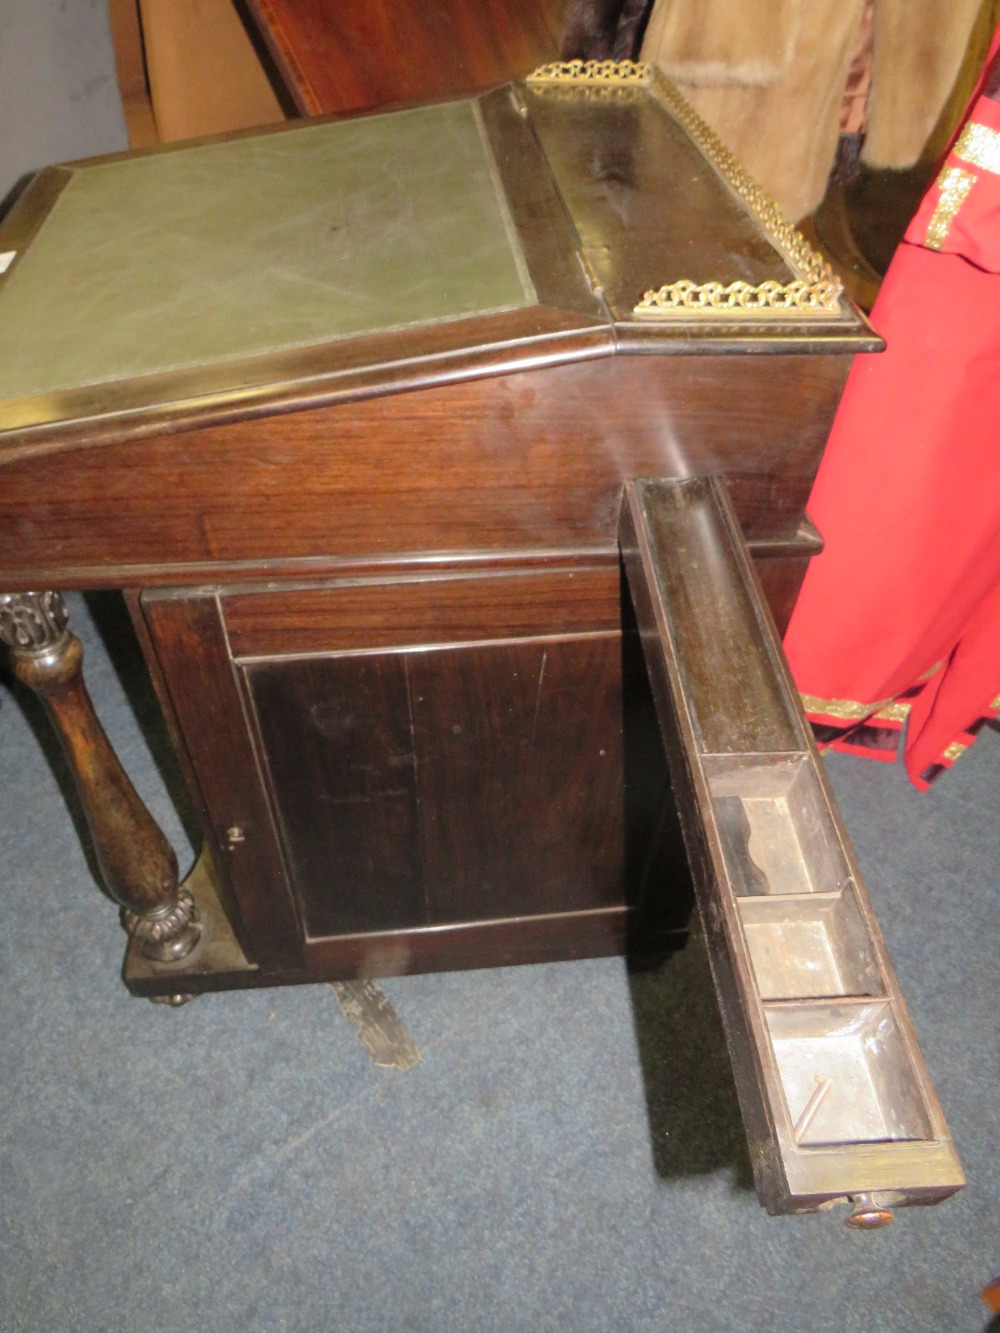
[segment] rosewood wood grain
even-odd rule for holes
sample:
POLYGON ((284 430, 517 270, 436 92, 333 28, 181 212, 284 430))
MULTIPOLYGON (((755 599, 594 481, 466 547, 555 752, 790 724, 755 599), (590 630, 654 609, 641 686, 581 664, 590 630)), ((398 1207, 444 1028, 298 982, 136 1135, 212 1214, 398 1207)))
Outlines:
POLYGON ((620 652, 617 636, 601 639, 527 641, 445 650, 256 663, 247 672, 284 845, 310 944, 317 937, 583 910, 617 903, 622 896, 620 652))
POLYGON ((593 317, 537 305, 469 320, 443 320, 407 333, 390 332, 245 358, 236 363, 214 361, 112 383, 103 383, 0 403, 0 463, 91 445, 144 438, 318 406, 329 406, 383 394, 408 392, 442 384, 529 370, 609 355, 613 340, 609 327, 593 317))
POLYGON ((244 670, 286 859, 306 938, 403 929, 428 924, 420 850, 420 805, 416 793, 417 763, 404 656, 384 654, 259 662, 244 670))
POLYGON ((0 495, 7 520, 0 531, 0 563, 9 587, 30 579, 64 587, 176 584, 189 564, 239 578, 242 562, 395 558, 414 553, 524 552, 586 546, 613 550, 621 484, 626 477, 726 472, 737 512, 749 537, 789 538, 796 532, 850 360, 842 357, 654 357, 634 356, 427 389, 315 410, 24 460, 0 468, 0 495))
POLYGON ((615 905, 625 897, 622 820, 620 643, 617 634, 606 638, 534 641, 407 655, 425 884, 431 923, 570 912, 615 905))
POLYGON ((309 936, 593 908, 622 900, 621 686, 618 626, 619 574, 616 558, 600 565, 536 568, 387 582, 351 582, 293 592, 228 593, 222 600, 230 644, 238 656, 254 712, 289 863, 309 936), (289 629, 281 657, 281 614, 287 603, 289 629))
POLYGON ((194 950, 202 932, 190 893, 179 886, 177 856, 129 780, 96 715, 82 674, 83 648, 78 638, 68 630, 66 608, 57 593, 0 594, 0 641, 9 648, 16 677, 40 698, 60 739, 81 800, 102 877, 112 898, 123 908, 123 924, 144 955, 162 962, 175 962, 194 950))
POLYGON ((432 3, 399 5, 380 0, 242 0, 248 17, 266 42, 285 87, 301 115, 375 107, 410 98, 436 99, 487 88, 526 74, 540 64, 557 58, 566 0, 436 0, 432 3))
POLYGON ((580 630, 617 633, 618 568, 616 559, 604 558, 601 562, 557 564, 541 568, 522 562, 521 568, 431 571, 415 569, 404 575, 330 580, 321 586, 273 591, 241 591, 223 595, 222 602, 230 648, 234 658, 364 651, 568 634, 580 630))
POLYGON ((214 859, 228 882, 252 945, 252 962, 293 964, 300 958, 302 933, 283 866, 254 748, 226 643, 216 598, 208 595, 174 598, 145 594, 141 604, 169 690, 173 710, 184 733, 187 747, 212 824, 206 831, 219 853, 214 859))

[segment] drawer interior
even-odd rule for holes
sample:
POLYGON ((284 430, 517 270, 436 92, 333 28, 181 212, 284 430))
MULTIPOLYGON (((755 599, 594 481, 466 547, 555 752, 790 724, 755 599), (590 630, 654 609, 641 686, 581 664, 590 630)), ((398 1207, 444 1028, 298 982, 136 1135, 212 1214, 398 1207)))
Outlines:
POLYGON ((770 1212, 798 1212, 858 1198, 925 1203, 948 1196, 964 1180, 919 1050, 867 892, 827 785, 774 631, 763 609, 746 549, 723 487, 712 478, 628 482, 621 532, 622 549, 693 866, 697 866, 696 890, 748 1131, 759 1194, 770 1212))
POLYGON ((739 760, 729 756, 706 756, 705 765, 728 867, 737 895, 777 895, 809 893, 843 888, 850 878, 847 863, 831 822, 830 810, 807 753, 793 755, 755 756, 739 760))
POLYGON ((864 1002, 767 1006, 766 1017, 796 1145, 808 1146, 923 1140, 933 1137, 918 1088, 890 1003, 884 999, 864 1002))
POLYGON ((853 886, 836 892, 771 899, 758 897, 738 899, 738 914, 751 958, 757 988, 763 1000, 776 1001, 834 997, 871 997, 885 995, 885 986, 871 940, 860 913, 853 886))

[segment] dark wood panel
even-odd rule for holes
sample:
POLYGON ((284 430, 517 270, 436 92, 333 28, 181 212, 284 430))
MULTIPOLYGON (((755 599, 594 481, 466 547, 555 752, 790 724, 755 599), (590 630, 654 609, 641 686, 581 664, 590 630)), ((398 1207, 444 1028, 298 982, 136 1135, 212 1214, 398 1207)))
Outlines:
POLYGON ((437 0, 401 5, 390 0, 242 0, 243 7, 268 45, 285 86, 301 115, 381 106, 399 100, 440 98, 486 88, 525 74, 538 65, 557 58, 566 0, 437 0))
POLYGON ((309 937, 583 910, 623 901, 620 651, 617 634, 605 638, 493 644, 455 650, 300 659, 253 664, 247 672, 288 868, 309 937))
POLYGON ((202 831, 202 843, 198 849, 199 861, 211 867, 213 892, 228 920, 240 947, 247 958, 252 958, 253 951, 239 905, 234 895, 225 858, 215 838, 210 814, 192 758, 178 717, 174 708, 166 678, 142 606, 141 592, 136 589, 125 589, 124 600, 145 661, 146 668, 196 816, 202 831))
POLYGON ((428 924, 421 865, 416 776, 418 757, 413 736, 404 657, 392 654, 259 663, 245 670, 266 760, 271 797, 276 809, 288 868, 308 936, 329 936, 428 924))
POLYGON ((848 368, 848 357, 665 357, 631 356, 360 401, 339 406, 22 461, 0 468, 0 499, 7 519, 0 531, 0 564, 8 586, 113 586, 128 582, 177 582, 188 563, 239 577, 241 562, 386 558, 420 551, 456 553, 613 546, 621 484, 628 477, 727 472, 736 508, 748 536, 794 536, 848 368))
POLYGON ((687 930, 694 903, 694 891, 645 657, 629 591, 622 570, 621 599, 622 717, 623 735, 622 774, 625 815, 625 891, 629 908, 626 950, 633 959, 654 956, 665 933, 687 930))
POLYGON ((616 320, 632 321, 634 308, 645 290, 683 278, 698 283, 743 281, 755 285, 766 280, 789 282, 797 275, 722 177, 704 169, 704 157, 685 132, 654 99, 638 94, 616 101, 552 96, 552 89, 527 89, 525 93, 533 126, 566 200, 566 204, 616 320), (677 181, 684 181, 682 206, 663 206, 677 190, 677 181))
POLYGON ((538 569, 526 572, 481 570, 467 575, 422 573, 392 581, 360 580, 281 592, 237 593, 222 598, 231 651, 236 658, 360 650, 563 634, 581 630, 618 632, 618 561, 606 560, 602 566, 538 569))
POLYGON ((755 558, 754 563, 766 601, 773 617, 779 636, 783 637, 788 627, 794 607, 807 571, 811 555, 806 554, 798 557, 790 556, 759 559, 755 558))
POLYGON ((277 840, 228 652, 216 598, 208 596, 181 599, 144 594, 142 609, 199 784, 208 812, 217 851, 215 859, 225 874, 245 924, 254 962, 293 965, 301 958, 301 932, 278 851, 277 840))
MULTIPOLYGON (((522 964, 623 954, 628 946, 631 915, 623 906, 606 910, 475 923, 466 925, 343 937, 309 942, 302 965, 293 968, 263 967, 255 972, 239 970, 213 975, 178 969, 168 978, 150 977, 147 970, 126 969, 125 982, 135 995, 171 994, 182 981, 185 991, 194 994, 225 989, 323 982, 360 976, 383 977, 422 972, 522 964)), ((670 932, 656 939, 658 954, 684 946, 687 932, 670 932)))
POLYGON ((586 909, 621 902, 623 893, 620 678, 620 648, 617 634, 608 638, 485 646, 407 656, 415 744, 425 878, 432 922, 464 921, 586 909))
POLYGON ((811 559, 823 550, 823 538, 807 515, 803 519, 794 539, 787 542, 752 541, 748 543, 754 566, 779 636, 783 637, 788 625, 811 559))

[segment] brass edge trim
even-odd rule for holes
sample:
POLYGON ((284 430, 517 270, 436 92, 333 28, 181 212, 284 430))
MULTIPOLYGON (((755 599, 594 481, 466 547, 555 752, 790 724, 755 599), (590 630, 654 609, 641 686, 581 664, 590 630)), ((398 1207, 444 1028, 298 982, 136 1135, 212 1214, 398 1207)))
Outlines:
POLYGON ((0 252, 4 253, 6 261, 0 273, 0 287, 12 276, 20 259, 50 215, 63 191, 73 178, 73 171, 62 167, 47 167, 38 172, 19 194, 0 223, 0 252))
MULTIPOLYGON (((569 312, 575 323, 545 328, 543 318, 565 313, 538 305, 493 313, 490 340, 470 350, 460 327, 467 317, 417 326, 430 335, 442 331, 444 338, 404 355, 397 350, 399 330, 371 336, 373 356, 382 356, 383 364, 360 359, 331 367, 331 352, 345 340, 166 371, 0 402, 0 466, 84 442, 89 446, 121 438, 204 424, 209 413, 215 425, 267 412, 314 407, 465 378, 608 355, 607 325, 597 317, 569 312), (564 343, 577 339, 580 343, 566 350, 564 343)), ((356 340, 359 348, 368 338, 356 340)))
POLYGON ((653 78, 653 66, 645 62, 603 60, 573 61, 548 63, 537 68, 525 78, 525 82, 530 87, 578 85, 593 87, 633 87, 649 85, 653 78))
POLYGON ((635 317, 644 320, 697 315, 715 318, 755 319, 765 317, 818 317, 839 314, 839 299, 842 289, 838 279, 811 283, 799 279, 783 284, 771 279, 755 286, 738 280, 725 285, 717 280, 701 284, 682 279, 655 289, 648 289, 632 312, 635 317))
POLYGON ((673 83, 657 68, 649 81, 656 95, 766 232, 797 277, 790 283, 768 281, 760 284, 711 282, 698 284, 684 278, 646 292, 632 313, 641 319, 696 315, 731 318, 790 317, 830 317, 840 313, 843 284, 826 260, 785 216, 777 204, 762 190, 673 83))
POLYGON ((496 204, 524 298, 524 305, 515 308, 525 309, 536 307, 540 304, 539 295, 531 275, 529 261, 512 211, 500 168, 479 99, 472 99, 469 104, 478 140, 496 204))
POLYGON ((578 60, 545 64, 526 77, 527 86, 537 89, 578 86, 590 89, 650 87, 674 119, 683 128, 734 193, 751 212, 797 276, 788 284, 771 280, 755 285, 741 281, 696 283, 683 278, 645 292, 632 312, 637 319, 656 320, 678 316, 739 319, 779 317, 828 317, 840 314, 843 284, 824 257, 813 248, 772 199, 761 190, 721 140, 659 68, 646 62, 578 60))

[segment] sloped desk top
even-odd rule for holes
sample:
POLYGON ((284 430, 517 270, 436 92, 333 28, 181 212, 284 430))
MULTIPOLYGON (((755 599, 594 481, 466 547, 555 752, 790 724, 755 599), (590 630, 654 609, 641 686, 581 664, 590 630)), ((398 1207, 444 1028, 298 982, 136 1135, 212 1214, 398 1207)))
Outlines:
POLYGON ((272 353, 431 322, 523 308, 537 301, 474 104, 455 102, 388 115, 317 125, 152 155, 122 158, 72 171, 22 261, 14 265, 3 288, 0 329, 0 399, 16 399, 272 353))
MULTIPOLYGON (((795 1164, 835 1128, 851 1173, 760 1178, 766 1206, 793 1211, 863 1194, 855 1225, 881 1222, 898 1182, 912 1202, 941 1197, 961 1184, 916 1065, 895 1040, 903 1028, 886 967, 840 957, 856 937, 861 888, 775 879, 772 903, 745 902, 729 883, 760 884, 753 820, 773 830, 801 788, 783 755, 753 756, 767 716, 797 716, 762 597, 783 621, 817 542, 804 506, 853 353, 880 346, 827 267, 752 184, 671 87, 645 66, 568 64, 480 97, 55 168, 41 174, 0 230, 0 631, 19 679, 39 694, 64 742, 106 884, 130 936, 124 978, 133 993, 170 1000, 209 990, 675 947, 686 935, 692 877, 710 877, 704 912, 729 911, 735 967, 719 970, 736 1062, 744 1061, 752 1151, 785 1134, 795 1164), (132 788, 95 715, 58 588, 122 589, 202 825, 202 857, 182 883, 173 852, 132 788), (645 520, 620 524, 624 495, 697 500, 646 561, 645 520), (840 1096, 869 1036, 882 1053, 857 1117, 840 1096), (832 950, 824 981, 808 990, 817 928, 832 950), (790 933, 804 943, 802 958, 772 960, 767 941, 790 933), (813 1058, 795 1055, 802 1040, 837 1067, 810 1091, 813 1058), (745 1014, 777 1024, 750 1049, 737 1026, 745 1014), (808 1009, 803 1032, 780 1009, 790 989, 808 1009), (712 478, 644 491, 635 478, 712 478), (795 1063, 755 1095, 773 1060, 795 1063), (655 693, 660 662, 672 689, 655 693)), ((802 719, 769 740, 810 762, 802 719)), ((806 844, 781 824, 784 863, 806 844)))
POLYGON ((9 267, 0 281, 0 456, 33 438, 71 440, 84 420, 245 410, 470 374, 631 350, 669 353, 756 345, 755 350, 859 350, 877 345, 864 321, 844 302, 823 263, 753 190, 665 81, 639 65, 621 81, 546 79, 469 99, 360 118, 311 123, 189 146, 106 159, 43 172, 0 231, 9 267), (729 308, 703 292, 711 285, 825 289, 822 303, 729 308), (643 309, 643 296, 680 279, 691 290, 669 302, 643 309))

